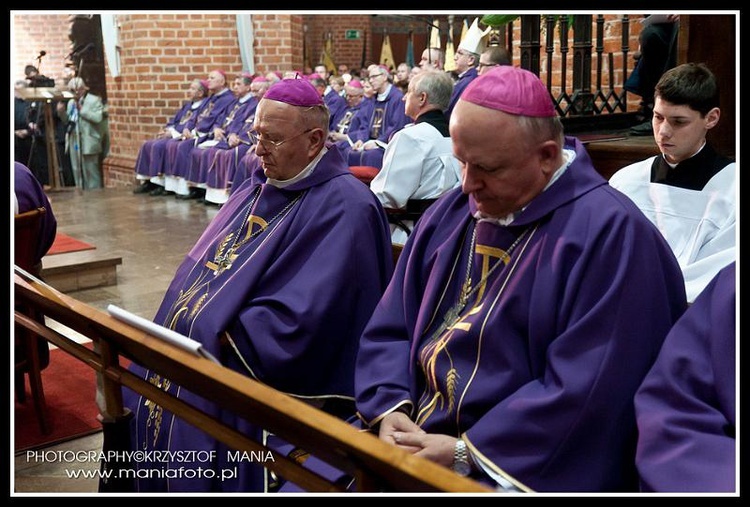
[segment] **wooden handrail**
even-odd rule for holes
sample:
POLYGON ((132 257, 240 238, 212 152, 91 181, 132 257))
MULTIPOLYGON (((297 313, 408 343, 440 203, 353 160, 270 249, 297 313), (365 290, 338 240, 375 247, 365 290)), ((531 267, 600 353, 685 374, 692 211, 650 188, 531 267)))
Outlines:
MULTIPOLYGON (((105 418, 116 419, 127 415, 122 405, 121 386, 125 386, 157 403, 238 451, 258 451, 262 445, 183 401, 163 392, 121 366, 119 358, 123 357, 168 378, 196 394, 215 401, 217 405, 269 431, 326 462, 356 477, 359 490, 402 492, 492 492, 489 488, 473 480, 461 477, 444 467, 410 454, 305 403, 239 373, 178 348, 60 292, 17 269, 14 279, 15 297, 37 309, 49 318, 93 340, 98 346, 97 353, 50 328, 16 313, 15 321, 33 331, 103 375, 107 412, 105 418)), ((309 491, 341 491, 339 487, 289 459, 274 454, 274 460, 267 460, 263 466, 309 491)))

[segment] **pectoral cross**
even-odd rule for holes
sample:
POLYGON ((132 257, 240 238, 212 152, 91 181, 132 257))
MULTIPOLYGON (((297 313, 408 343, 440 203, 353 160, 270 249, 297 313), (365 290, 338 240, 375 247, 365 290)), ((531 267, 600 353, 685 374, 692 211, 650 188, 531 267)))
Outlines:
POLYGON ((214 257, 213 261, 207 261, 205 265, 214 272, 214 276, 221 274, 225 270, 231 268, 233 261, 237 258, 237 254, 235 254, 233 248, 229 248, 226 252, 219 254, 214 257))

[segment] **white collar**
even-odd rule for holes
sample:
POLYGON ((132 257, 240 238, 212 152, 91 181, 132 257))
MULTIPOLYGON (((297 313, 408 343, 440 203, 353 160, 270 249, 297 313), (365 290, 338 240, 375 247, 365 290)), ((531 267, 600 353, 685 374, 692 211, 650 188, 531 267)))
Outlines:
POLYGON ((392 86, 389 82, 386 89, 382 94, 378 94, 376 98, 379 102, 385 101, 391 89, 392 86))
POLYGON ((320 152, 302 171, 292 178, 285 180, 278 180, 270 178, 267 178, 267 183, 278 188, 285 188, 309 176, 314 170, 320 160, 327 151, 328 151, 325 145, 320 152))

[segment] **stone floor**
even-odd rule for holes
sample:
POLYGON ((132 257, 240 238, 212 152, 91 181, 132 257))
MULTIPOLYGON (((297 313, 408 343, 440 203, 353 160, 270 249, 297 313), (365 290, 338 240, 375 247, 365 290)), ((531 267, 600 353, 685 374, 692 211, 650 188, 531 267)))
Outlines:
MULTIPOLYGON (((122 258, 122 264, 117 267, 117 285, 74 291, 66 294, 98 309, 105 310, 108 304, 114 304, 145 318, 152 319, 176 268, 218 210, 216 206, 207 206, 195 200, 177 200, 172 196, 151 196, 147 194, 134 195, 130 189, 108 189, 81 191, 65 189, 48 193, 60 232, 94 245, 97 249, 79 253, 94 258, 105 256, 117 256, 122 258)), ((38 493, 97 493, 98 478, 70 478, 71 466, 60 463, 37 463, 23 453, 15 457, 11 473, 11 491, 22 496, 38 493)), ((76 451, 101 450, 102 437, 99 433, 50 447, 45 450, 76 451)), ((83 470, 98 470, 98 463, 86 462, 75 468, 83 470)))

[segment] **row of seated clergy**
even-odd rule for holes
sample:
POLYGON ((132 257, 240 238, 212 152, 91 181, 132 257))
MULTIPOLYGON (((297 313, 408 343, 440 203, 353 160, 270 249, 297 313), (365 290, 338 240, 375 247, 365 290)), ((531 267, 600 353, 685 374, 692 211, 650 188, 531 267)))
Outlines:
POLYGON ((146 140, 140 147, 135 166, 136 180, 141 183, 135 188, 135 193, 143 193, 150 192, 163 187, 163 182, 162 178, 165 152, 169 140, 181 138, 185 133, 192 131, 198 118, 208 103, 207 99, 208 91, 208 80, 194 79, 190 84, 188 90, 188 98, 174 116, 169 120, 161 131, 152 139, 146 140), (151 182, 152 179, 161 181, 161 187, 151 182))
MULTIPOLYGON (((232 141, 230 134, 227 142, 217 144, 207 150, 202 149, 201 145, 193 149, 190 173, 188 184, 197 188, 205 188, 204 202, 222 204, 227 200, 232 188, 236 188, 256 169, 260 167, 260 162, 252 148, 252 136, 248 134, 252 127, 254 115, 249 114, 243 123, 237 117, 227 130, 231 132, 234 126, 242 130, 235 135, 236 141, 232 141)), ((344 135, 351 129, 359 129, 363 123, 368 121, 372 110, 372 101, 365 101, 362 86, 358 80, 347 87, 349 95, 345 103, 346 107, 335 113, 327 103, 331 119, 329 124, 335 125, 335 134, 332 130, 329 140, 349 144, 344 135)), ((255 78, 250 84, 250 92, 258 103, 270 85, 264 78, 255 78)), ((322 80, 314 79, 310 81, 322 96, 325 104, 327 95, 322 80)), ((198 197, 192 189, 188 197, 198 197)))
POLYGON ((371 99, 373 101, 372 112, 368 122, 363 124, 356 130, 349 129, 348 135, 353 144, 349 146, 340 146, 349 166, 368 166, 380 169, 383 164, 384 151, 390 138, 410 121, 404 111, 403 99, 404 95, 400 90, 389 82, 389 70, 383 66, 371 65, 368 69, 368 81, 375 91, 376 95, 371 99))
POLYGON ((201 86, 205 91, 199 106, 192 110, 191 118, 186 122, 181 131, 175 128, 180 135, 171 136, 161 142, 152 143, 149 160, 144 160, 141 165, 149 165, 148 169, 139 169, 137 164, 136 172, 141 175, 139 179, 144 179, 144 174, 151 175, 148 180, 157 187, 151 191, 151 195, 159 195, 165 193, 176 193, 185 194, 189 192, 183 173, 189 160, 190 150, 202 141, 206 140, 217 122, 223 121, 226 110, 233 101, 234 96, 227 86, 225 73, 220 70, 212 70, 201 86))
MULTIPOLYGON (((345 87, 347 107, 340 111, 337 115, 333 116, 331 123, 335 127, 329 131, 328 141, 345 154, 353 142, 349 133, 367 129, 370 122, 375 102, 365 97, 362 82, 353 78, 345 87)), ((260 169, 260 161, 252 148, 236 158, 235 170, 231 174, 231 180, 228 176, 228 181, 230 185, 228 193, 237 188, 256 171, 260 169)), ((210 200, 211 185, 209 181, 206 200, 210 200)), ((322 97, 325 103, 325 96, 322 97)))
POLYGON ((205 191, 205 201, 216 204, 223 204, 227 200, 231 183, 239 161, 253 144, 254 138, 251 132, 258 103, 270 85, 264 77, 255 77, 249 74, 238 77, 235 81, 234 92, 237 98, 230 106, 221 126, 214 129, 212 138, 201 143, 192 149, 187 181, 191 191, 186 195, 177 195, 178 199, 183 198, 187 199, 200 197, 205 191))
POLYGON ((213 138, 216 129, 221 129, 228 114, 236 100, 236 96, 229 87, 226 80, 226 75, 220 71, 212 71, 209 75, 209 85, 211 94, 209 98, 209 110, 202 120, 197 121, 194 134, 188 138, 171 142, 168 146, 167 151, 166 163, 164 167, 164 188, 166 192, 173 192, 178 195, 186 196, 190 193, 189 180, 191 157, 192 150, 200 144, 213 138))

